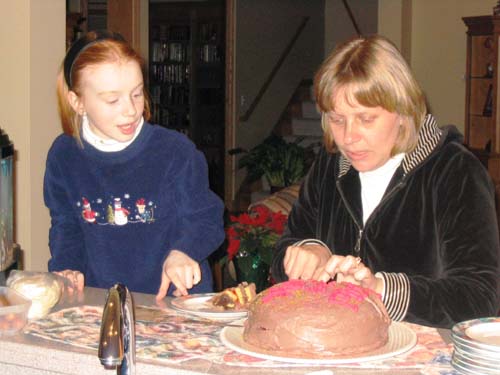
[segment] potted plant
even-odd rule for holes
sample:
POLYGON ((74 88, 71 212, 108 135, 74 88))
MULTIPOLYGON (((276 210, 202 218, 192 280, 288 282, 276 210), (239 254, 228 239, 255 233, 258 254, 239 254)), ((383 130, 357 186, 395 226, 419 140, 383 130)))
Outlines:
POLYGON ((299 138, 292 142, 287 142, 280 136, 273 133, 269 136, 261 143, 248 151, 241 148, 234 149, 229 152, 232 154, 245 153, 239 161, 238 168, 247 168, 247 178, 250 183, 264 176, 271 188, 272 192, 299 182, 307 172, 309 149, 300 145, 304 138, 299 138))
POLYGON ((258 293, 268 287, 270 282, 269 277, 269 273, 272 259, 273 247, 283 232, 287 216, 279 212, 271 212, 267 207, 257 207, 251 212, 238 215, 231 215, 229 224, 226 227, 226 234, 228 242, 227 253, 221 260, 222 264, 233 263, 236 275, 236 281, 240 283, 244 281, 255 284, 258 293))

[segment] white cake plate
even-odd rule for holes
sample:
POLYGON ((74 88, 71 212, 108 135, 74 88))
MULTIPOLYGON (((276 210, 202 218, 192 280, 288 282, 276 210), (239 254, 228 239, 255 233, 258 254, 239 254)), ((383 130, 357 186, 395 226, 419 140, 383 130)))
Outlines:
POLYGON ((259 358, 283 362, 306 364, 315 364, 332 365, 372 361, 384 359, 404 353, 414 347, 417 342, 417 337, 415 332, 410 328, 398 322, 393 322, 389 327, 388 335, 389 335, 387 344, 377 350, 360 354, 360 355, 347 358, 310 358, 288 357, 270 354, 271 352, 263 350, 247 343, 243 339, 243 327, 225 326, 220 335, 221 341, 229 348, 240 353, 259 358))

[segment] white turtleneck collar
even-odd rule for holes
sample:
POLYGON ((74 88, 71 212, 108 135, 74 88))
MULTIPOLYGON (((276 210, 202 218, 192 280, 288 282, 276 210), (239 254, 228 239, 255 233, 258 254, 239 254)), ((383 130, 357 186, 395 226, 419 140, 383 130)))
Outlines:
POLYGON ((359 172, 359 175, 361 183, 361 190, 363 213, 363 222, 365 223, 373 211, 379 204, 392 177, 404 158, 405 153, 401 153, 396 155, 388 160, 385 164, 375 170, 364 172, 359 172))
POLYGON ((98 136, 91 130, 87 116, 82 116, 82 135, 85 140, 97 149, 104 152, 114 152, 123 150, 131 144, 137 137, 141 130, 144 123, 144 118, 142 117, 135 131, 134 135, 132 139, 126 142, 121 142, 111 139, 104 139, 98 136))

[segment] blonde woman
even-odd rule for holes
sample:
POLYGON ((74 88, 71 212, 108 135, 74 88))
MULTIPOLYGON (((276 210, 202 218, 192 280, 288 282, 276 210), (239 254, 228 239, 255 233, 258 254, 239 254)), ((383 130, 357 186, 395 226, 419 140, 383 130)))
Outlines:
POLYGON ((453 125, 440 128, 432 115, 428 114, 424 95, 401 54, 391 42, 379 35, 353 39, 338 47, 325 61, 315 76, 315 95, 322 114, 324 145, 302 186, 300 194, 289 217, 288 227, 277 246, 273 261, 273 275, 276 280, 305 279, 348 281, 374 290, 380 294, 391 318, 439 327, 451 327, 455 322, 497 314, 499 305, 499 244, 493 185, 488 173, 475 156, 463 146, 461 136, 453 125))

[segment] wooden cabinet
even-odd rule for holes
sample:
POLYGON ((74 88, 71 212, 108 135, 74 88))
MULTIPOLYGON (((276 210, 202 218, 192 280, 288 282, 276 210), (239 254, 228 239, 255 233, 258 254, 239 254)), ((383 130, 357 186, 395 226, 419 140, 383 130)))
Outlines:
POLYGON ((467 45, 465 119, 465 141, 468 146, 480 159, 488 169, 496 185, 500 185, 500 123, 497 96, 499 75, 498 74, 499 61, 498 56, 498 43, 500 35, 500 16, 478 16, 476 17, 466 17, 462 19, 467 27, 467 45))
POLYGON ((209 2, 163 3, 150 3, 149 78, 149 89, 151 96, 153 117, 152 122, 181 132, 189 136, 206 157, 209 166, 210 184, 212 189, 223 198, 224 192, 224 129, 225 87, 224 78, 225 6, 223 0, 209 2))
POLYGON ((465 140, 467 145, 478 157, 486 167, 495 184, 496 196, 497 214, 500 230, 500 115, 498 99, 499 61, 500 16, 475 16, 462 18, 467 27, 466 93, 465 120, 465 140))

